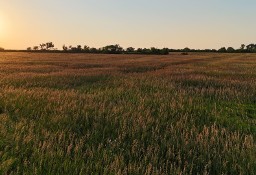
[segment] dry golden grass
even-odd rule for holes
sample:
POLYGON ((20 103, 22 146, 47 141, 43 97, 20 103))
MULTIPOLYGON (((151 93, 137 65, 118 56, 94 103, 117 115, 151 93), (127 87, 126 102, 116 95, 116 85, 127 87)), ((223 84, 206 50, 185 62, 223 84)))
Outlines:
POLYGON ((206 53, 183 55, 177 52, 167 56, 129 55, 60 54, 40 53, 0 53, 0 174, 255 174, 256 170, 256 70, 256 54, 228 54, 206 53))

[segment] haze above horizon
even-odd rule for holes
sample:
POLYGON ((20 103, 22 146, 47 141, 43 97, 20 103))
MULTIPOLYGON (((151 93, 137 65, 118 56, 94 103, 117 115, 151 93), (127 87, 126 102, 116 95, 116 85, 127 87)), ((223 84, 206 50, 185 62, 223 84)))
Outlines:
POLYGON ((110 0, 106 1, 84 0, 69 1, 69 0, 42 1, 36 0, 9 0, 0 2, 0 47, 7 49, 25 49, 29 46, 34 46, 44 42, 52 41, 60 50, 63 44, 76 46, 77 45, 87 45, 98 48, 110 44, 119 44, 124 47, 155 47, 182 48, 187 47, 197 49, 217 49, 223 46, 230 46, 237 48, 242 44, 249 44, 256 41, 256 25, 253 20, 256 15, 256 1, 250 0, 245 1, 239 0, 214 0, 209 1, 201 0, 154 0, 150 1, 146 0, 141 0, 137 1, 133 0, 126 1, 110 0))

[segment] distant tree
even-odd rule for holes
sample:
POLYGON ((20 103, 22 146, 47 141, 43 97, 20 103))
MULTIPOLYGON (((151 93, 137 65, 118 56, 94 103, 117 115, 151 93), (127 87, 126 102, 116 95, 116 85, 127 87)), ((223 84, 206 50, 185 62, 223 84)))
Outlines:
POLYGON ((143 49, 141 48, 139 48, 135 51, 138 53, 142 53, 143 51, 143 49))
POLYGON ((28 46, 27 51, 31 51, 32 49, 33 48, 29 47, 28 46))
POLYGON ((84 46, 84 50, 86 53, 90 52, 90 47, 86 45, 84 46))
POLYGON ((179 52, 181 50, 173 49, 169 49, 169 52, 179 52))
POLYGON ((227 52, 226 48, 224 47, 223 47, 219 49, 218 52, 223 52, 221 53, 227 52))
POLYGON ((123 52, 123 48, 117 44, 115 45, 110 45, 103 47, 103 53, 115 54, 119 54, 123 52))
POLYGON ((228 47, 227 50, 227 52, 231 53, 235 52, 235 49, 232 47, 228 47))
POLYGON ((40 48, 38 46, 34 46, 33 49, 33 50, 37 50, 36 51, 40 48))
POLYGON ((77 51, 81 52, 82 50, 82 46, 81 45, 77 45, 77 51))
POLYGON ((147 54, 161 55, 165 55, 169 54, 169 49, 167 48, 160 49, 153 47, 151 47, 150 50, 146 49, 143 50, 144 53, 147 54))
POLYGON ((65 45, 62 46, 63 51, 68 51, 68 47, 65 45))
POLYGON ((256 52, 256 44, 250 44, 246 46, 247 51, 250 52, 256 52))
POLYGON ((153 54, 160 54, 161 52, 161 50, 154 47, 151 47, 150 49, 150 53, 153 54))
POLYGON ((132 47, 128 47, 126 50, 126 52, 134 52, 135 50, 136 49, 132 47))
MULTIPOLYGON (((205 49, 202 51, 207 52, 212 52, 212 50, 210 49, 205 49)), ((201 50, 198 50, 199 53, 201 50)))
POLYGON ((46 45, 46 50, 50 50, 54 48, 54 44, 52 42, 48 42, 44 45, 46 45))
POLYGON ((78 51, 77 47, 72 47, 71 46, 70 51, 75 52, 76 52, 78 51))
POLYGON ((190 52, 191 51, 190 48, 187 47, 182 50, 184 52, 190 52))
POLYGON ((97 53, 103 53, 103 48, 104 47, 100 48, 97 49, 97 53))
POLYGON ((46 50, 46 45, 47 44, 43 43, 39 45, 39 46, 41 50, 46 50))
POLYGON ((142 53, 145 54, 151 54, 152 53, 152 49, 144 48, 143 50, 142 48, 142 53))
POLYGON ((245 49, 245 44, 241 44, 241 45, 240 49, 243 50, 245 49))
POLYGON ((4 48, 2 47, 0 47, 0 51, 4 51, 4 48))
POLYGON ((98 53, 98 50, 95 48, 90 48, 90 52, 93 53, 98 53))
POLYGON ((166 55, 170 54, 169 53, 169 48, 164 48, 161 50, 161 54, 166 55))

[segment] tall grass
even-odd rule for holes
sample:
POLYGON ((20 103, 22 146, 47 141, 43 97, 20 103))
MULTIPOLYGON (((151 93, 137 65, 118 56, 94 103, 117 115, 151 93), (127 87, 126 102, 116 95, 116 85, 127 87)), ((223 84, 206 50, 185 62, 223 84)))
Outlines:
POLYGON ((18 53, 0 53, 0 174, 256 174, 256 72, 256 54, 200 54, 160 56, 122 55, 46 54, 18 53))

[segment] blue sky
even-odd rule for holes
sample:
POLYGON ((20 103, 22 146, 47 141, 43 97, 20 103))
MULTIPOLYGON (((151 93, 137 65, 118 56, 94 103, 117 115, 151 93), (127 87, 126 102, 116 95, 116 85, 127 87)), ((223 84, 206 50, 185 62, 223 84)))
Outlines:
POLYGON ((256 11, 256 1, 250 0, 245 1, 239 0, 151 0, 110 0, 106 1, 86 0, 22 0, 2 0, 0 3, 0 46, 5 48, 20 49, 24 49, 29 46, 37 45, 42 42, 53 41, 59 49, 63 44, 76 46, 77 44, 99 47, 109 44, 113 44, 117 43, 125 47, 131 46, 138 47, 149 47, 153 46, 158 47, 181 48, 187 47, 194 48, 219 48, 223 46, 232 46, 236 48, 243 43, 248 44, 256 41, 256 25, 255 21, 256 11))

